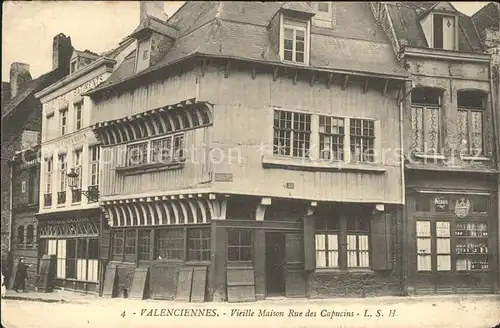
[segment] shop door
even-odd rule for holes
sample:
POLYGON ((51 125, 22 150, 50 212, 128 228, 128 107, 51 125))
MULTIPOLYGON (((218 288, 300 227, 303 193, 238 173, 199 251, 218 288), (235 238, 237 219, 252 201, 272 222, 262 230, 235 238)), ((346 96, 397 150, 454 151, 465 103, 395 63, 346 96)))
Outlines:
POLYGON ((267 296, 285 295, 285 237, 284 233, 270 232, 266 234, 266 274, 267 296))
POLYGON ((451 237, 451 222, 444 220, 430 221, 432 220, 416 220, 417 249, 417 279, 416 283, 417 293, 421 294, 434 293, 454 293, 454 274, 452 266, 451 237))

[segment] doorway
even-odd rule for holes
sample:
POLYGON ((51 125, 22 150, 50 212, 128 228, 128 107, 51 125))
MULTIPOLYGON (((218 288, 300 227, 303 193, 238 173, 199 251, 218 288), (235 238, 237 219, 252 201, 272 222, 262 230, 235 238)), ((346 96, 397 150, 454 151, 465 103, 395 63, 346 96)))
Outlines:
POLYGON ((285 283, 285 234, 277 232, 268 232, 266 235, 266 274, 267 296, 280 296, 284 295, 286 290, 285 283))

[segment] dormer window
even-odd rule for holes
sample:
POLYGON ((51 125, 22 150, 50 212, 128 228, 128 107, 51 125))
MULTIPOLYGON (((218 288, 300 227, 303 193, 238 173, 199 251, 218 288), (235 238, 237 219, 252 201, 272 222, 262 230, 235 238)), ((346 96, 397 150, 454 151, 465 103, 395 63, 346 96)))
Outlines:
POLYGON ((456 48, 455 42, 456 38, 455 21, 455 17, 446 15, 437 14, 433 14, 433 48, 440 49, 451 50, 455 50, 456 48))
POLYGON ((305 60, 305 39, 306 29, 304 28, 293 26, 284 26, 284 54, 283 59, 286 61, 290 61, 304 64, 305 60))
POLYGON ((317 5, 317 9, 319 12, 323 12, 328 13, 331 11, 331 3, 329 2, 318 2, 317 5))
POLYGON ((307 22, 285 19, 283 25, 281 49, 281 56, 283 61, 287 62, 291 62, 299 64, 306 64, 308 61, 308 28, 309 24, 307 22))
POLYGON ((77 68, 77 64, 76 60, 74 61, 72 61, 71 64, 70 70, 70 74, 75 72, 77 68))

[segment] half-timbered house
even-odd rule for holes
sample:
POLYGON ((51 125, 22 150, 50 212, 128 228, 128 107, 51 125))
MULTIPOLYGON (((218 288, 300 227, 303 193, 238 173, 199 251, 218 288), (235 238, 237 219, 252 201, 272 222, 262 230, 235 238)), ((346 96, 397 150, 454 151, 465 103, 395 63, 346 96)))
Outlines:
POLYGON ((489 293, 498 291, 498 172, 497 168, 499 135, 492 90, 492 68, 489 55, 483 53, 476 27, 471 18, 457 11, 448 1, 438 2, 371 2, 374 15, 390 39, 398 59, 412 75, 413 86, 407 85, 404 112, 406 209, 403 250, 405 274, 405 291, 411 294, 481 292, 489 293))
POLYGON ((87 93, 94 102, 93 126, 102 148, 101 202, 111 228, 110 258, 104 284, 104 295, 199 301, 207 300, 226 301, 256 300, 275 295, 318 298, 336 296, 397 295, 401 292, 401 245, 400 234, 403 197, 401 156, 397 152, 402 146, 400 99, 407 73, 396 61, 389 40, 374 19, 368 2, 188 2, 166 21, 148 15, 130 36, 138 41, 136 51, 126 58, 106 82, 87 93))

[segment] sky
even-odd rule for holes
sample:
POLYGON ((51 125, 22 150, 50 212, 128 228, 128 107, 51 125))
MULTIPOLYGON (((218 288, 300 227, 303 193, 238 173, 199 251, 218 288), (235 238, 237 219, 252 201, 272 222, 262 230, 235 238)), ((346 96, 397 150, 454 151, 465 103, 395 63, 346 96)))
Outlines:
MULTIPOLYGON (((135 1, 5 1, 1 4, 3 8, 2 49, 2 81, 9 81, 9 70, 12 62, 21 62, 29 64, 32 77, 36 78, 52 69, 52 40, 54 36, 60 33, 70 36, 74 47, 79 50, 88 49, 99 54, 116 47, 121 40, 135 29, 139 23, 139 2, 135 1)), ((476 2, 451 2, 462 13, 471 16, 489 2, 474 1, 476 2)), ((185 1, 165 1, 165 12, 171 16, 185 1)))

